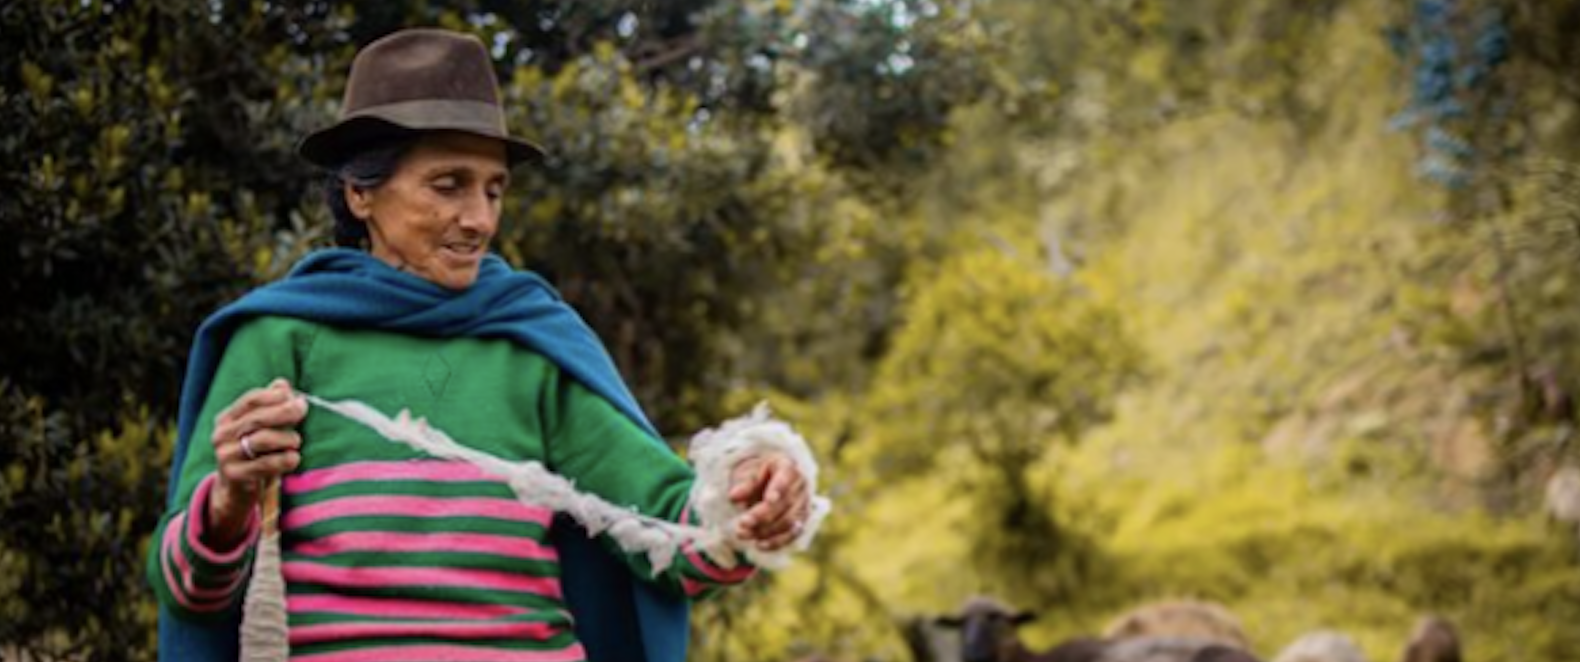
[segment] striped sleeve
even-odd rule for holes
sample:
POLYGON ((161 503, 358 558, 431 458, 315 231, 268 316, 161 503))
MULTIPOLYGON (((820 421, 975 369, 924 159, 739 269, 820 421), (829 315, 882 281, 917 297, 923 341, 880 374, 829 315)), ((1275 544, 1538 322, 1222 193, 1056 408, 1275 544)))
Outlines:
MULTIPOLYGON (((742 583, 754 576, 758 568, 742 559, 732 567, 728 568, 716 562, 707 554, 688 545, 684 551, 683 562, 678 564, 676 571, 682 592, 690 599, 703 599, 711 596, 722 588, 742 583)), ((683 514, 681 523, 686 524, 696 523, 696 514, 688 505, 683 514)))
POLYGON ((188 508, 177 513, 167 521, 159 545, 161 594, 189 613, 211 613, 226 610, 235 604, 242 594, 253 549, 261 528, 259 514, 255 509, 248 521, 243 539, 231 550, 217 550, 204 543, 204 514, 215 477, 211 474, 199 484, 188 508))
POLYGON ((204 517, 215 482, 216 459, 211 440, 216 416, 247 390, 264 386, 277 377, 297 380, 298 353, 306 346, 301 340, 311 337, 311 328, 295 320, 279 318, 260 318, 244 323, 232 337, 219 364, 189 443, 185 462, 179 473, 172 509, 163 515, 147 556, 146 576, 158 599, 180 616, 200 620, 219 617, 238 608, 250 570, 252 549, 260 527, 256 511, 249 520, 247 535, 235 549, 216 550, 202 544, 204 517))
MULTIPOLYGON (((650 439, 646 433, 611 404, 569 377, 556 372, 559 384, 544 391, 543 415, 549 467, 574 481, 578 487, 591 491, 614 504, 629 507, 640 513, 682 523, 696 522, 689 501, 695 475, 690 466, 672 450, 650 439)), ((745 562, 728 569, 698 550, 688 549, 656 578, 644 554, 623 554, 613 541, 605 539, 604 544, 621 557, 638 577, 649 578, 672 593, 698 599, 714 594, 717 588, 742 583, 754 575, 756 569, 745 562)))

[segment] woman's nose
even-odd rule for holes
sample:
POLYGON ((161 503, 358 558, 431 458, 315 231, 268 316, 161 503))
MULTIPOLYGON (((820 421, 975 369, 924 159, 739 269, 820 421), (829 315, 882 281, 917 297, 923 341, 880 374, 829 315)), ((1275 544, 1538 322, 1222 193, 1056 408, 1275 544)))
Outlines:
POLYGON ((479 189, 473 194, 467 196, 461 207, 458 220, 459 224, 464 230, 486 234, 491 234, 497 224, 500 211, 497 199, 490 196, 486 190, 479 189))

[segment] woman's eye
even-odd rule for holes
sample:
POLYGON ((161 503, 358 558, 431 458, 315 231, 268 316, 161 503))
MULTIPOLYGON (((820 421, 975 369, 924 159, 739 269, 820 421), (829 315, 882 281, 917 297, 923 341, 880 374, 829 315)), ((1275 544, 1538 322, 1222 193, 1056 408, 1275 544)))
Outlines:
POLYGON ((434 180, 431 185, 435 189, 443 193, 450 193, 459 190, 459 182, 453 177, 442 177, 434 180))

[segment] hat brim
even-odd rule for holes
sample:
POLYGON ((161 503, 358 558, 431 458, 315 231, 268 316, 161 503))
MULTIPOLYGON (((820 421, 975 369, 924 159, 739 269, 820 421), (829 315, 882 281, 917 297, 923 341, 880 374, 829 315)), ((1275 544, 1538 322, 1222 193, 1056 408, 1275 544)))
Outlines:
POLYGON ((540 162, 545 156, 544 150, 535 143, 508 135, 451 126, 412 126, 369 115, 349 117, 304 137, 297 146, 297 154, 308 162, 325 169, 333 170, 358 153, 386 141, 413 137, 426 133, 442 131, 459 132, 499 140, 505 145, 507 164, 511 169, 520 165, 540 162))

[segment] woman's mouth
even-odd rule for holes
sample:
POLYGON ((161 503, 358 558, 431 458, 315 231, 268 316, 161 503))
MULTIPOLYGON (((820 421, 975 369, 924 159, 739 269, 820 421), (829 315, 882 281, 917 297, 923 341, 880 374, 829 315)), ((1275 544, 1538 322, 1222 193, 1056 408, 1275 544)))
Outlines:
POLYGON ((481 257, 484 248, 483 244, 474 242, 448 242, 441 245, 442 250, 451 257, 466 260, 473 260, 481 257))

